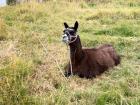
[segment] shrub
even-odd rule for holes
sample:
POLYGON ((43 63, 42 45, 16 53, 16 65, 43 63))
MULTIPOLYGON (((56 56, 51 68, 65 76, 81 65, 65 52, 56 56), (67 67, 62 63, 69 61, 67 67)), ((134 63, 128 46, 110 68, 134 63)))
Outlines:
POLYGON ((8 35, 5 23, 0 19, 0 41, 3 40, 5 40, 7 37, 7 33, 8 35))
POLYGON ((10 5, 11 4, 15 4, 16 2, 16 0, 7 0, 7 4, 10 5))

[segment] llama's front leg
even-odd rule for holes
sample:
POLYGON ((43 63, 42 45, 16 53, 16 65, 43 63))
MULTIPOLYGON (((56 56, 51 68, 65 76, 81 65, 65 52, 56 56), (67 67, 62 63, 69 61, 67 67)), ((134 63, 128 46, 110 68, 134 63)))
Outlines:
POLYGON ((86 76, 87 79, 96 78, 96 72, 94 70, 94 73, 91 69, 91 67, 88 71, 88 72, 86 76))
POLYGON ((65 68, 65 72, 64 73, 65 77, 69 77, 71 75, 70 64, 67 64, 65 68))

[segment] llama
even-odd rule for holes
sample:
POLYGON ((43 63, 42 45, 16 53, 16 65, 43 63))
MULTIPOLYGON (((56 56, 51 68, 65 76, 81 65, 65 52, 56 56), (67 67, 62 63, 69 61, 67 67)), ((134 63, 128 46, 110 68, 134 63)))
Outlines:
POLYGON ((108 69, 118 65, 119 63, 120 65, 120 57, 116 52, 112 45, 106 44, 101 46, 97 48, 82 48, 82 47, 79 35, 77 35, 78 23, 76 20, 74 27, 69 27, 67 23, 64 23, 64 27, 65 27, 64 31, 63 38, 62 40, 67 44, 69 45, 70 49, 70 61, 72 61, 68 63, 65 68, 65 76, 67 77, 71 75, 71 74, 76 75, 77 75, 82 78, 85 77, 85 78, 89 78, 96 77, 96 76, 101 74, 108 69))

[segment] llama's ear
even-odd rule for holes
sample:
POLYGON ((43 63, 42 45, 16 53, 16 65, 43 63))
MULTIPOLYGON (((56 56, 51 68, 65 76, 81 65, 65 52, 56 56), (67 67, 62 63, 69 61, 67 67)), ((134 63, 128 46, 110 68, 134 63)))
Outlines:
POLYGON ((78 26, 78 21, 76 21, 74 27, 74 28, 77 32, 78 26))
POLYGON ((67 28, 69 27, 67 23, 65 21, 64 23, 64 27, 67 28))

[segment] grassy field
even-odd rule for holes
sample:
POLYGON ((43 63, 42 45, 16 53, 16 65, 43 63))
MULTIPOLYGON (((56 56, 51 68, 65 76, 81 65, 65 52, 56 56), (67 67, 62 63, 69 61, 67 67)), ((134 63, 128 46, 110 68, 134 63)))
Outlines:
POLYGON ((4 7, 0 8, 0 105, 140 105, 140 0, 91 0, 91 2, 84 2, 79 0, 71 2, 60 0, 54 0, 41 4, 32 2, 32 3, 4 7), (82 44, 85 47, 96 47, 102 44, 108 43, 113 45, 116 49, 118 53, 123 57, 120 65, 110 70, 97 78, 89 79, 82 79, 76 76, 73 76, 69 78, 65 78, 62 73, 64 71, 63 68, 66 64, 69 58, 69 53, 65 44, 61 42, 61 36, 63 32, 63 22, 67 22, 72 26, 77 19, 80 25, 78 32, 81 38, 82 44))

